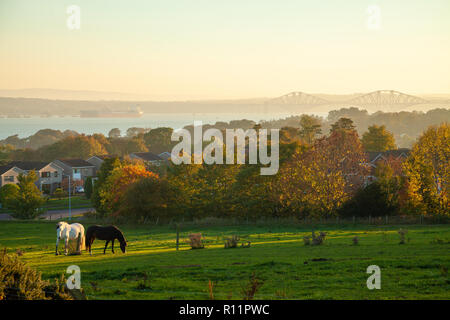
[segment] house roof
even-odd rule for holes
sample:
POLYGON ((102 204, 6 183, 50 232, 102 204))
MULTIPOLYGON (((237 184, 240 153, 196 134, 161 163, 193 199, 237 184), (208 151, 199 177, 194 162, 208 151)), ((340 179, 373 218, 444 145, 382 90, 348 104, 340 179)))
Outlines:
POLYGON ((3 165, 5 166, 0 166, 0 175, 2 175, 11 169, 15 167, 12 165, 3 165))
POLYGON ((94 157, 95 157, 101 160, 104 160, 116 157, 117 156, 111 155, 95 155, 91 157, 88 160, 94 157))
POLYGON ((19 168, 26 171, 34 170, 38 170, 37 171, 45 167, 45 166, 49 165, 49 162, 28 161, 13 161, 8 164, 19 168))
POLYGON ((171 158, 171 153, 167 152, 162 152, 164 153, 160 153, 158 156, 163 159, 166 160, 170 158, 171 158))
POLYGON ((155 154, 150 152, 134 152, 133 155, 140 158, 145 161, 154 161, 163 160, 162 158, 155 154))
POLYGON ((381 152, 367 152, 368 158, 370 162, 376 161, 377 160, 381 157, 385 158, 386 159, 391 157, 396 158, 400 158, 398 157, 403 156, 407 157, 410 153, 410 149, 404 148, 399 148, 401 149, 392 150, 381 152))
POLYGON ((74 168, 90 167, 94 167, 95 166, 85 160, 81 159, 59 159, 57 160, 68 166, 74 168))

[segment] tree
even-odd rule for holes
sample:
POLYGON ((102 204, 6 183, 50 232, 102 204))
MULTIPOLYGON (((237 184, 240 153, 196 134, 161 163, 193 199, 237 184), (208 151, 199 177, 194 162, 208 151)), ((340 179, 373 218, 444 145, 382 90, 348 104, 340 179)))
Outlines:
POLYGON ((119 166, 114 168, 110 173, 102 187, 99 191, 100 201, 103 208, 105 208, 107 213, 117 213, 121 203, 124 194, 129 186, 130 185, 142 178, 151 178, 149 177, 159 178, 156 174, 147 170, 143 164, 122 164, 119 166))
POLYGON ((94 155, 100 155, 107 154, 107 151, 103 145, 95 138, 92 136, 80 135, 73 137, 71 136, 63 139, 51 145, 38 149, 41 161, 44 160, 51 161, 55 159, 70 158, 81 158, 86 159, 94 155))
POLYGON ((87 177, 84 184, 84 189, 85 195, 87 199, 91 199, 92 194, 93 190, 93 182, 92 177, 87 177))
POLYGON ((166 180, 161 180, 156 176, 151 176, 140 179, 133 183, 126 189, 119 207, 118 214, 136 221, 143 219, 150 219, 154 220, 171 218, 171 217, 178 212, 170 209, 178 204, 171 200, 173 200, 177 192, 166 180))
POLYGON ((108 136, 110 138, 120 138, 121 136, 121 130, 118 128, 114 128, 109 131, 108 136))
POLYGON ((42 194, 35 184, 38 179, 35 171, 30 171, 28 175, 19 174, 18 179, 18 194, 14 198, 9 201, 9 206, 13 212, 13 217, 21 219, 32 219, 37 217, 44 212, 41 208, 46 201, 42 198, 42 194))
POLYGON ((130 127, 132 128, 127 129, 126 134, 127 137, 130 138, 136 137, 140 135, 142 135, 150 131, 151 129, 135 127, 130 127))
POLYGON ((279 190, 280 203, 287 208, 292 208, 302 215, 320 217, 336 215, 339 208, 360 189, 363 184, 366 170, 363 165, 365 161, 365 153, 355 130, 340 130, 333 131, 329 137, 320 138, 310 147, 297 150, 285 166, 280 169, 279 178, 275 190, 279 190))
POLYGON ((391 132, 387 131, 384 125, 379 126, 373 125, 368 128, 368 131, 364 133, 362 137, 362 141, 365 151, 383 152, 385 151, 392 150, 397 148, 395 142, 393 134, 391 132))
POLYGON ((403 183, 400 176, 396 176, 393 169, 387 164, 379 163, 375 172, 376 181, 363 188, 359 189, 356 193, 355 196, 345 203, 339 211, 343 216, 384 216, 388 215, 389 216, 398 214, 400 209, 400 203, 399 196, 403 183))
POLYGON ((450 170, 450 126, 447 122, 439 126, 434 126, 425 131, 414 146, 408 158, 404 163, 404 170, 407 178, 408 196, 413 207, 428 215, 442 214, 443 215, 450 215, 449 196, 450 170))
POLYGON ((312 144, 316 138, 318 136, 322 133, 321 126, 321 122, 319 118, 307 115, 302 115, 300 119, 300 127, 299 134, 302 139, 308 144, 312 144))
POLYGON ((92 204, 96 211, 99 216, 104 216, 107 212, 108 209, 103 205, 101 193, 103 193, 105 188, 106 181, 109 176, 114 169, 120 167, 123 163, 116 157, 111 158, 106 158, 97 173, 97 179, 94 184, 93 191, 91 198, 92 204))
POLYGON ((332 123, 330 132, 332 133, 336 131, 353 131, 355 128, 354 124, 352 120, 348 118, 341 118, 333 124, 332 123))
POLYGON ((177 142, 170 141, 171 139, 173 128, 161 127, 159 128, 153 129, 148 132, 144 135, 144 140, 149 150, 150 151, 158 154, 164 152, 170 152, 172 148, 177 142))
POLYGON ((0 188, 0 202, 4 207, 8 207, 8 205, 12 199, 16 198, 19 192, 19 187, 15 184, 6 184, 0 188))
POLYGON ((108 153, 120 156, 124 156, 134 152, 147 152, 148 150, 142 138, 138 137, 132 138, 123 138, 111 139, 107 147, 108 153))

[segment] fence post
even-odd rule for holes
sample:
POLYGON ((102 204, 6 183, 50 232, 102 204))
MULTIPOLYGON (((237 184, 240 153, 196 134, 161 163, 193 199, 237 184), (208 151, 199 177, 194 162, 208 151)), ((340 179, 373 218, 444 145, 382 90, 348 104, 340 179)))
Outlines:
POLYGON ((353 216, 353 224, 355 224, 355 216, 353 216))
POLYGON ((386 215, 386 224, 388 224, 388 215, 386 215))
POLYGON ((179 225, 177 222, 176 227, 176 249, 178 252, 179 246, 179 225))
POLYGON ((369 226, 371 223, 371 215, 369 215, 369 226))

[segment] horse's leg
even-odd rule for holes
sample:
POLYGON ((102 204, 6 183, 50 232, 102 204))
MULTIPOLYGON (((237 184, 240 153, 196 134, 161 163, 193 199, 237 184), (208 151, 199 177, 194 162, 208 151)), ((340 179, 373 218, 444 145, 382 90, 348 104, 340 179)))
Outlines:
POLYGON ((68 255, 68 249, 69 241, 69 237, 66 237, 65 242, 65 255, 68 255))
POLYGON ((92 255, 91 247, 93 242, 93 241, 92 237, 91 239, 89 239, 88 243, 87 243, 90 255, 92 255))
POLYGON ((112 242, 112 252, 114 255, 114 240, 116 239, 113 239, 112 242))
POLYGON ((59 238, 57 235, 56 246, 56 250, 55 254, 58 255, 58 248, 59 242, 59 238))
POLYGON ((110 240, 107 240, 105 246, 104 251, 104 255, 106 253, 106 249, 110 240))

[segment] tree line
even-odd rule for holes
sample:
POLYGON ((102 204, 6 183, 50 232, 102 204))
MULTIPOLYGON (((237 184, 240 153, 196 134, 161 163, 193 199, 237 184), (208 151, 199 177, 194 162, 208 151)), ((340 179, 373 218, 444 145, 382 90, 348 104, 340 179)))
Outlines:
MULTIPOLYGON (((151 166, 117 158, 107 159, 101 169, 92 194, 92 201, 99 215, 125 220, 142 221, 197 219, 212 217, 246 219, 257 219, 263 217, 325 218, 329 217, 405 215, 423 214, 430 216, 450 216, 448 193, 450 148, 449 143, 450 126, 446 123, 429 128, 421 135, 405 162, 393 158, 378 164, 376 169, 372 172, 361 140, 350 119, 341 118, 333 124, 330 132, 319 137, 310 134, 314 125, 302 127, 296 134, 305 134, 313 140, 308 143, 303 140, 283 139, 280 146, 280 171, 274 176, 260 176, 260 165, 210 165, 206 164, 151 166), (376 180, 370 184, 366 178, 372 174, 376 180)), ((386 146, 391 144, 386 138, 386 146)))

